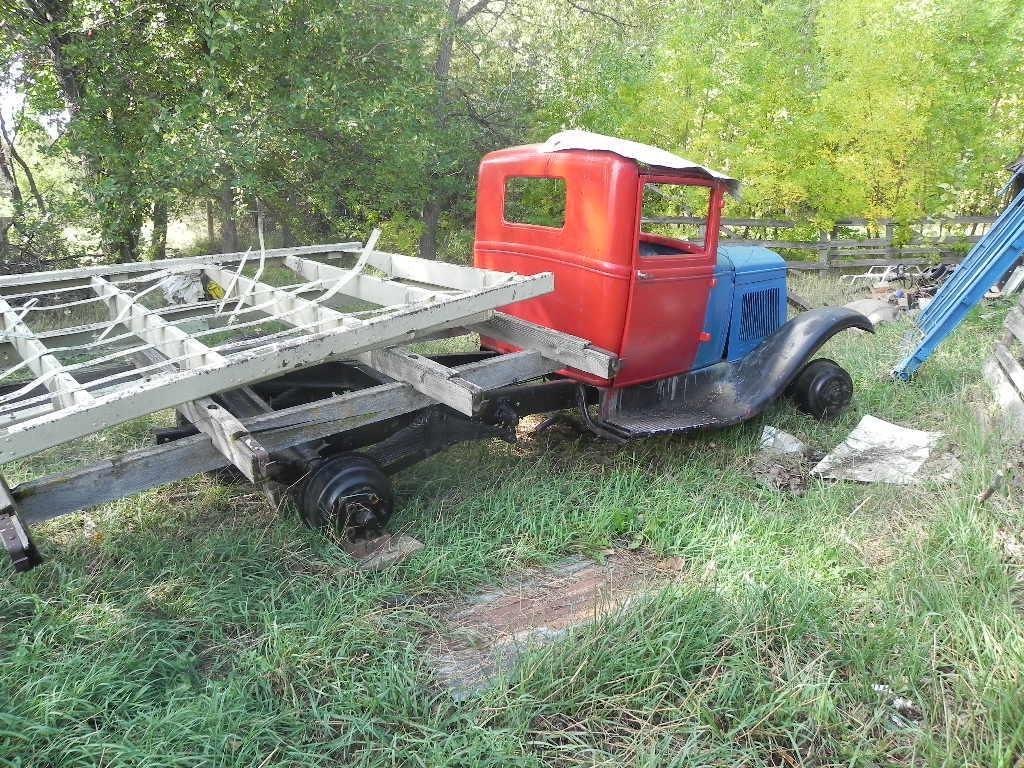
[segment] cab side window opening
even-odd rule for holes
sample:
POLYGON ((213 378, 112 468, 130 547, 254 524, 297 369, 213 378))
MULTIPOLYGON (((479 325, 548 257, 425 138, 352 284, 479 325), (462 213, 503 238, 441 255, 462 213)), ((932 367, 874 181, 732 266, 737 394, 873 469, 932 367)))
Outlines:
POLYGON ((681 240, 691 245, 693 251, 705 250, 707 228, 711 199, 711 188, 706 186, 653 182, 649 182, 644 185, 641 222, 641 233, 681 240))
POLYGON ((548 177, 530 177, 521 176, 506 178, 503 217, 506 222, 561 229, 565 224, 566 198, 566 187, 564 178, 548 177))

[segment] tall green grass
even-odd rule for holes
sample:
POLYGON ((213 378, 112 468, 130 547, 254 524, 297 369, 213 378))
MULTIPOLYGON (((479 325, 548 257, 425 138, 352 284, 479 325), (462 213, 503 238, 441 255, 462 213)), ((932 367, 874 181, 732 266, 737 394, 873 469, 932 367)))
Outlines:
MULTIPOLYGON (((1003 460, 1003 444, 977 426, 973 409, 985 396, 979 367, 1009 305, 985 305, 940 350, 911 385, 894 384, 888 376, 909 326, 884 326, 876 336, 845 334, 824 351, 852 371, 857 391, 855 408, 835 422, 818 424, 782 403, 752 423, 725 431, 616 447, 556 430, 511 446, 498 442, 463 446, 407 471, 396 480, 401 510, 392 523, 428 544, 416 558, 383 573, 360 574, 341 551, 288 516, 283 520, 250 488, 199 477, 41 526, 35 534, 49 562, 25 576, 6 572, 0 598, 0 766, 505 766, 514 765, 745 766, 1018 765, 1024 751, 1022 571, 992 541, 996 529, 1023 531, 1015 496, 979 506, 974 500, 1003 460), (685 559, 683 578, 660 594, 527 656, 520 668, 478 698, 456 704, 436 683, 420 647, 437 626, 440 607, 511 571, 581 552, 597 556, 609 546, 636 546, 685 559), (950 485, 901 488, 812 481, 804 497, 769 490, 750 477, 749 466, 763 424, 777 424, 824 452, 840 441, 864 412, 908 426, 941 430, 965 469, 950 485), (920 720, 893 718, 892 697, 908 698, 921 710, 920 720)), ((84 441, 75 458, 139 442, 142 428, 125 426, 113 443, 84 441)), ((24 476, 69 461, 57 452, 7 474, 24 476)))

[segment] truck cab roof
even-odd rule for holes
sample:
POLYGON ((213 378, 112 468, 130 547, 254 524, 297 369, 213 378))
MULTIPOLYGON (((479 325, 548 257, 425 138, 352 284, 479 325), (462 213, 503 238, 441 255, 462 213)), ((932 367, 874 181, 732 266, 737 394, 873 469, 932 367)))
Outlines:
POLYGON ((536 146, 540 152, 547 153, 575 150, 606 151, 635 162, 640 166, 658 171, 662 175, 674 175, 678 171, 680 176, 693 176, 717 180, 724 183, 728 192, 734 196, 738 194, 740 182, 726 174, 686 159, 657 147, 629 140, 581 130, 568 130, 554 134, 544 143, 536 146))

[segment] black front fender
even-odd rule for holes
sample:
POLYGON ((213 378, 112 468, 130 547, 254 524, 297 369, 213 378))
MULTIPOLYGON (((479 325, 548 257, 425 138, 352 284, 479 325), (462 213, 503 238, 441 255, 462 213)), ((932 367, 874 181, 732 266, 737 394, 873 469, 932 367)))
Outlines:
POLYGON ((737 380, 737 385, 755 399, 759 399, 753 394, 760 391, 766 399, 760 409, 778 397, 794 378, 807 361, 830 339, 841 331, 852 328, 874 333, 874 324, 862 313, 844 307, 812 309, 799 315, 786 323, 747 356, 731 365, 733 369, 731 377, 737 380))
POLYGON ((846 307, 814 309, 801 314, 785 324, 741 360, 734 362, 725 361, 700 370, 656 382, 612 391, 602 410, 602 416, 608 423, 634 435, 728 426, 753 418, 780 396, 806 363, 824 343, 841 331, 852 328, 874 333, 874 325, 862 314, 846 307), (652 427, 659 420, 665 424, 664 428, 652 427))

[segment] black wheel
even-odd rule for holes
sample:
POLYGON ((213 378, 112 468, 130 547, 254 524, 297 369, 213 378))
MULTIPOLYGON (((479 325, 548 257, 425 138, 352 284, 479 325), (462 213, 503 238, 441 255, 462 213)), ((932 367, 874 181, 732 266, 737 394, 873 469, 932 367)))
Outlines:
POLYGON ((804 366, 789 388, 789 394, 793 399, 799 410, 819 420, 831 419, 843 412, 851 402, 853 393, 853 385, 851 377, 847 371, 830 359, 821 358, 813 360, 804 366))
POLYGON ((369 535, 383 528, 393 512, 393 491, 389 478, 371 458, 359 454, 347 453, 331 457, 318 466, 307 481, 300 500, 300 511, 303 521, 312 528, 328 529, 353 539, 369 535))

